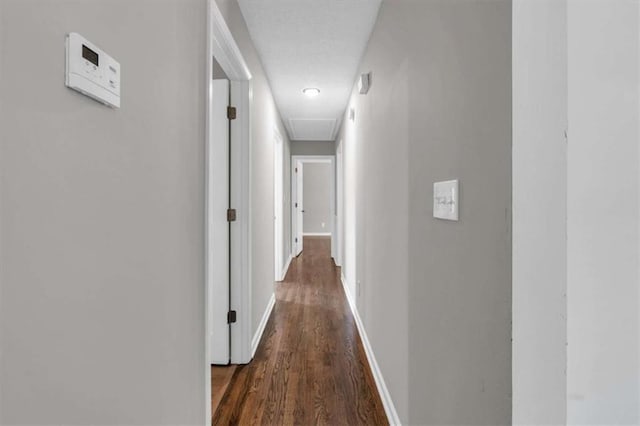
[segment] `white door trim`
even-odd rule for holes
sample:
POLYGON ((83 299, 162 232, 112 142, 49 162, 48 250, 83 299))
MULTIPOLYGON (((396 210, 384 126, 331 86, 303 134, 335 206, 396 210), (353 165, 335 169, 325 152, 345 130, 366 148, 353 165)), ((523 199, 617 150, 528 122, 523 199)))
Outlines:
POLYGON ((296 257, 300 255, 303 249, 302 221, 302 216, 299 210, 302 209, 303 201, 298 190, 299 185, 303 182, 303 176, 304 170, 303 165, 300 161, 292 159, 291 172, 291 206, 292 212, 291 229, 292 233, 291 237, 292 257, 296 257))
MULTIPOLYGON (((238 312, 237 323, 231 326, 232 345, 231 350, 231 362, 235 364, 248 363, 251 359, 251 249, 250 199, 251 189, 250 180, 251 96, 251 73, 231 33, 215 0, 207 0, 206 81, 207 92, 205 141, 206 153, 205 201, 205 226, 207 235, 209 230, 208 215, 210 179, 210 169, 217 166, 214 159, 209 160, 209 139, 211 124, 211 111, 214 57, 226 74, 231 83, 231 101, 237 109, 237 119, 231 123, 231 198, 232 206, 237 209, 237 221, 233 224, 231 234, 231 254, 232 258, 231 273, 231 308, 238 312)), ((208 259, 216 254, 211 252, 209 245, 205 237, 205 269, 204 328, 205 352, 204 356, 205 390, 206 402, 211 400, 211 371, 209 362, 211 350, 210 343, 208 338, 211 326, 207 320, 211 307, 209 301, 210 295, 209 278, 215 271, 211 270, 208 259)), ((204 423, 211 424, 211 404, 207 402, 204 423)))
MULTIPOLYGON (((337 229, 335 218, 336 216, 336 178, 335 155, 293 155, 291 158, 291 170, 293 171, 297 162, 308 163, 331 163, 332 176, 330 193, 331 201, 331 220, 330 229, 332 237, 331 240, 331 256, 335 259, 339 228, 337 229)), ((293 200, 297 190, 297 182, 295 173, 291 172, 291 190, 292 195, 291 199, 292 235, 291 245, 294 252, 295 238, 297 234, 297 220, 293 220, 296 216, 295 206, 293 200)))
POLYGON ((251 360, 252 321, 251 268, 252 263, 251 254, 252 239, 251 220, 251 155, 250 148, 251 132, 250 128, 251 94, 251 80, 231 80, 231 101, 237 110, 237 119, 231 122, 231 204, 237 211, 237 221, 232 224, 231 229, 231 309, 237 311, 237 322, 231 326, 232 343, 231 348, 231 364, 248 364, 251 360))
POLYGON ((343 140, 340 140, 337 146, 336 155, 336 211, 335 216, 336 236, 335 249, 336 255, 334 259, 337 266, 342 267, 343 261, 343 251, 344 237, 343 233, 344 225, 344 167, 343 140))
POLYGON ((283 270, 285 261, 284 246, 284 195, 285 191, 284 174, 285 161, 284 156, 284 141, 277 127, 274 127, 274 240, 275 244, 274 259, 274 281, 279 282, 284 280, 283 270))

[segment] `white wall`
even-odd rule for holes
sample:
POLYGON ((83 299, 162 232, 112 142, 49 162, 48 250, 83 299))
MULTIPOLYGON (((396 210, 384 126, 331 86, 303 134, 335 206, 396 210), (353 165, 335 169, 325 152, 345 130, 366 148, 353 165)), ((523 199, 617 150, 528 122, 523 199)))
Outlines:
POLYGON ((332 171, 333 171, 331 163, 304 162, 303 187, 303 206, 304 212, 303 233, 308 234, 331 233, 331 194, 332 196, 331 187, 333 183, 332 171))
MULTIPOLYGON (((4 238, 3 227, 2 223, 4 214, 3 209, 4 202, 1 191, 0 193, 0 309, 2 308, 3 302, 3 294, 4 282, 2 256, 3 251, 2 242, 4 238)), ((4 44, 4 37, 5 37, 3 29, 0 26, 0 82, 2 82, 4 77, 3 56, 2 51, 4 44)), ((0 375, 3 364, 4 340, 4 327, 0 326, 0 375)), ((4 398, 3 386, 0 382, 0 423, 2 423, 4 398)), ((5 128, 3 111, 3 98, 0 96, 0 129, 1 129, 5 128)), ((0 0, 0 24, 4 22, 4 4, 0 0)), ((0 166, 2 166, 2 155, 0 155, 0 166)), ((0 135, 2 135, 2 131, 0 130, 0 135)), ((2 145, 0 141, 0 150, 2 145)), ((0 88, 0 95, 2 92, 0 88)))
POLYGON ((205 78, 206 2, 202 0, 88 0, 34 1, 2 0, 0 24, 0 200, 0 349, 0 424, 155 424, 203 424, 205 420, 205 295, 204 276, 205 78), (64 87, 65 33, 79 31, 116 58, 122 65, 122 109, 112 110, 64 87))
POLYGON ((513 5, 513 276, 513 415, 513 423, 519 425, 560 425, 566 422, 566 215, 567 146, 565 135, 567 127, 567 0, 514 0, 513 5))
POLYGON ((567 420, 569 424, 640 424, 640 345, 639 226, 640 216, 639 203, 639 100, 640 70, 638 65, 639 7, 637 1, 569 0, 568 13, 569 148, 568 155, 568 335, 567 420))
POLYGON ((523 0, 514 2, 514 237, 513 420, 515 424, 640 424, 640 227, 639 70, 640 9, 636 1, 575 0, 530 2, 523 0), (561 138, 565 116, 568 123, 568 144, 561 138), (566 224, 561 220, 566 206, 566 224))
MULTIPOLYGON (((217 0, 217 3, 252 74, 251 151, 252 231, 252 311, 253 333, 256 332, 274 290, 274 197, 273 193, 274 173, 274 127, 282 135, 285 146, 285 153, 290 151, 290 142, 275 104, 262 64, 249 34, 238 4, 236 0, 217 0)), ((285 214, 284 235, 285 245, 290 244, 290 213, 285 214)), ((285 197, 290 200, 290 189, 285 184, 285 197)), ((285 175, 284 182, 290 182, 290 175, 285 175)), ((289 209, 288 202, 283 209, 286 213, 289 209)), ((285 167, 285 174, 290 172, 290 167, 285 167)), ((285 255, 285 259, 289 257, 290 248, 285 255)), ((285 164, 290 160, 285 156, 285 164)))

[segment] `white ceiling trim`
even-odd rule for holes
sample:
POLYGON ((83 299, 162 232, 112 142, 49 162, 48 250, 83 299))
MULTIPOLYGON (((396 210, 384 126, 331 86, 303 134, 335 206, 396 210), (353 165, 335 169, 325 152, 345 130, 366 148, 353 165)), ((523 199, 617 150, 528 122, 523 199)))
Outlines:
POLYGON ((230 80, 236 80, 240 81, 249 80, 253 77, 226 23, 220 10, 215 1, 209 1, 211 25, 210 25, 211 37, 207 38, 211 45, 211 51, 213 55, 230 80))
POLYGON ((334 140, 335 136, 337 120, 335 119, 310 119, 290 118, 288 121, 288 130, 291 134, 292 139, 296 140, 319 141, 325 141, 334 140))

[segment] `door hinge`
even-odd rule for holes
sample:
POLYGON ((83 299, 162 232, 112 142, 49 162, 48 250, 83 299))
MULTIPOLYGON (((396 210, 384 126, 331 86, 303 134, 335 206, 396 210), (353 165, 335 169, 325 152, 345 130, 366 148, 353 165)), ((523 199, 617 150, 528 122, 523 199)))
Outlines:
POLYGON ((230 106, 228 106, 227 111, 227 118, 230 120, 235 120, 237 116, 237 112, 236 107, 230 106))
POLYGON ((298 203, 296 201, 295 206, 296 209, 298 207, 298 203))
POLYGON ((295 242, 297 243, 298 242, 298 238, 295 238, 295 242))
POLYGON ((237 321, 237 312, 234 310, 230 311, 229 310, 227 317, 228 324, 236 323, 237 321))
POLYGON ((227 212, 227 221, 230 222, 234 222, 237 220, 237 216, 236 209, 228 209, 227 212))

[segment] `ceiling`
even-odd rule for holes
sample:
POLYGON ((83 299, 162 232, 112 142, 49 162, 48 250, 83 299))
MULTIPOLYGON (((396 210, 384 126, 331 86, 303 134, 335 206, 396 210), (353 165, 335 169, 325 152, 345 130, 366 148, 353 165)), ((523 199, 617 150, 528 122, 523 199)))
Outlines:
POLYGON ((260 56, 271 86, 275 100, 291 140, 334 140, 344 113, 356 76, 359 64, 376 20, 381 0, 238 0, 252 39, 260 56), (301 92, 306 87, 319 88, 321 92, 316 98, 309 98, 301 92))

